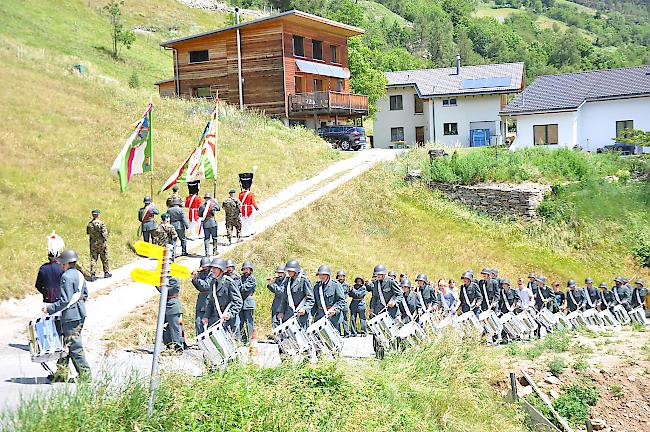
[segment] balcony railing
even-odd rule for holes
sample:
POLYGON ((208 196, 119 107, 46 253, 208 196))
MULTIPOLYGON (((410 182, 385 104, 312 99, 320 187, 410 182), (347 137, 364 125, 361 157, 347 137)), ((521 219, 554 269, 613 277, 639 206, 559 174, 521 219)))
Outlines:
POLYGON ((344 93, 329 91, 322 92, 306 93, 295 94, 289 95, 289 110, 291 114, 322 114, 327 113, 337 115, 368 115, 368 96, 355 94, 344 93))

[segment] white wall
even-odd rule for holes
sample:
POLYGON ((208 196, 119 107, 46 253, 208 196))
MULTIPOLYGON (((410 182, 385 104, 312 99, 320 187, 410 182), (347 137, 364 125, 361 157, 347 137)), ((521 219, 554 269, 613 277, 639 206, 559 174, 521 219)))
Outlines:
POLYGON ((501 129, 499 113, 500 109, 500 95, 491 95, 461 96, 454 97, 457 101, 457 106, 443 106, 443 98, 434 98, 435 131, 436 141, 446 146, 457 146, 468 147, 470 143, 470 122, 496 122, 494 127, 498 134, 501 129), (444 123, 457 123, 458 127, 458 135, 444 135, 444 123))
POLYGON ((512 118, 517 122, 517 136, 510 148, 516 149, 534 146, 534 140, 533 125, 558 124, 558 146, 544 146, 550 148, 562 146, 569 147, 574 147, 577 141, 578 119, 578 115, 576 111, 571 112, 538 114, 516 116, 512 118))
POLYGON ((414 145, 416 141, 415 130, 416 127, 425 127, 424 134, 426 141, 429 134, 429 124, 427 116, 428 108, 428 101, 424 100, 424 108, 422 114, 415 114, 415 103, 414 96, 416 92, 414 87, 393 88, 387 88, 387 92, 377 103, 377 111, 373 126, 373 143, 375 148, 388 148, 393 144, 391 141, 391 128, 396 127, 404 127, 404 142, 408 145, 414 145), (390 111, 390 95, 402 95, 403 109, 390 111))
POLYGON ((633 120, 634 129, 650 130, 650 97, 642 97, 644 98, 622 99, 616 100, 587 102, 579 110, 578 144, 585 150, 594 151, 598 148, 615 143, 613 139, 616 135, 616 121, 627 120, 633 120))

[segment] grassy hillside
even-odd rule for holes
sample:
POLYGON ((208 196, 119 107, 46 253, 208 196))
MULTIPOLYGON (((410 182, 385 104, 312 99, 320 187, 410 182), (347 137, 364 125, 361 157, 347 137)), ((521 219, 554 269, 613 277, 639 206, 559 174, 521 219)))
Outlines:
POLYGON ((75 393, 60 393, 24 403, 15 416, 7 414, 10 429, 17 432, 38 430, 59 431, 133 430, 150 431, 328 431, 375 432, 423 430, 437 432, 510 432, 526 430, 518 413, 502 399, 495 389, 496 382, 505 380, 506 372, 496 360, 491 349, 476 342, 459 343, 457 337, 449 335, 416 351, 394 354, 381 361, 371 359, 322 362, 315 365, 293 365, 288 363, 272 369, 232 365, 223 373, 216 373, 194 379, 183 376, 168 376, 159 389, 154 417, 146 418, 147 389, 144 384, 133 383, 123 392, 109 390, 105 384, 96 384, 94 388, 83 386, 75 393))
MULTIPOLYGON (((112 60, 103 47, 107 45, 108 23, 97 12, 95 2, 89 8, 86 1, 51 2, 8 1, 0 3, 0 78, 4 84, 0 89, 0 116, 4 121, 0 137, 4 158, 0 170, 0 196, 5 204, 0 217, 0 272, 4 276, 0 286, 0 298, 19 297, 34 290, 33 283, 38 266, 46 257, 46 236, 54 229, 63 236, 67 246, 81 252, 83 266, 88 266, 85 228, 92 208, 100 208, 111 233, 109 247, 113 267, 132 258, 124 244, 136 238, 137 210, 150 189, 148 175, 136 178, 126 193, 120 195, 117 183, 109 174, 110 167, 126 138, 131 124, 138 119, 151 96, 156 106, 153 116, 154 156, 154 185, 157 189, 196 144, 208 117, 210 107, 202 103, 159 99, 151 82, 171 73, 170 57, 158 47, 160 35, 138 35, 136 43, 120 62, 112 60), (130 90, 125 82, 136 69, 144 86, 130 90), (81 77, 70 72, 71 64, 85 64, 89 71, 81 77)), ((341 156, 308 131, 287 128, 258 114, 241 114, 236 110, 224 109, 219 147, 218 195, 225 195, 228 188, 237 186, 237 173, 257 165, 259 169, 255 185, 261 199, 289 184, 314 173, 341 156)), ((184 26, 206 26, 218 19, 218 15, 185 8, 174 0, 165 0, 145 9, 146 2, 127 2, 139 22, 167 28, 178 20, 184 26)), ((153 199, 164 207, 165 195, 153 199)))

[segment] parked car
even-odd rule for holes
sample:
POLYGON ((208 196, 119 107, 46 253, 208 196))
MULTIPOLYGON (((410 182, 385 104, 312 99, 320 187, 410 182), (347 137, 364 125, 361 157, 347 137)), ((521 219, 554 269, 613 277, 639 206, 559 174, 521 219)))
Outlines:
POLYGON ((363 127, 355 126, 345 125, 343 126, 329 126, 318 129, 318 134, 325 140, 331 143, 334 148, 339 148, 345 151, 354 150, 356 151, 368 147, 368 141, 363 127))
POLYGON ((637 155, 642 153, 642 148, 639 146, 631 144, 617 143, 605 146, 597 149, 597 153, 602 153, 610 151, 615 152, 619 152, 623 155, 637 155))

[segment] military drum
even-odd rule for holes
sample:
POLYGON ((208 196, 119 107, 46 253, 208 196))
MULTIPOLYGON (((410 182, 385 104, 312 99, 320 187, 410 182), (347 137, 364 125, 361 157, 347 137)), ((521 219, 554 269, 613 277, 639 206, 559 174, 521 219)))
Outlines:
POLYGON ((67 354, 67 349, 63 341, 63 336, 59 329, 59 317, 51 316, 39 317, 29 322, 27 331, 29 340, 29 348, 32 362, 43 363, 49 361, 57 360, 67 354))
POLYGON ((197 336, 198 345, 207 359, 215 366, 224 366, 228 361, 237 357, 238 353, 232 334, 224 328, 222 321, 219 321, 197 336))

